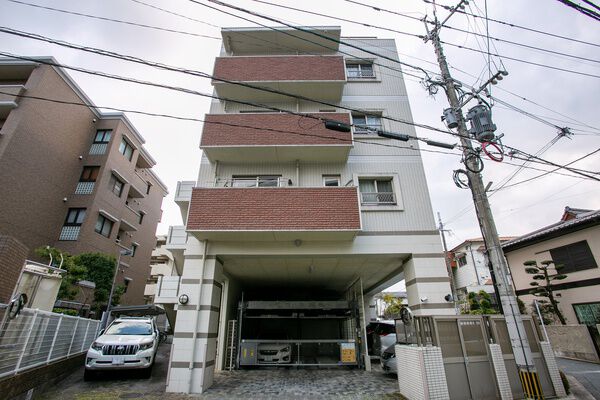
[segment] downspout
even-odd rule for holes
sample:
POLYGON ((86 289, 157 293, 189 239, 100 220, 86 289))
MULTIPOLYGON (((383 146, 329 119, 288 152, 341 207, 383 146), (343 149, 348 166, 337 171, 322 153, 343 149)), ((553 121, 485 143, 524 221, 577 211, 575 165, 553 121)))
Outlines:
MULTIPOLYGON (((193 330, 194 328, 192 339, 192 348, 190 360, 188 368, 189 369, 188 394, 191 393, 193 377, 193 369, 194 361, 196 350, 196 346, 198 330, 198 324, 200 312, 200 305, 202 292, 202 277, 200 280, 197 302, 197 311, 194 319, 193 330)), ((205 276, 204 275, 206 260, 206 256, 208 244, 208 240, 205 240, 203 249, 202 266, 201 277, 205 276)), ((202 366, 203 370, 205 367, 205 363, 202 366)), ((204 376, 204 373, 201 375, 204 376)))
POLYGON ((218 175, 219 161, 217 160, 215 161, 214 178, 214 187, 218 187, 218 179, 219 173, 218 175))
POLYGON ((300 164, 299 160, 296 160, 296 186, 299 187, 300 187, 300 180, 299 182, 300 176, 300 164))

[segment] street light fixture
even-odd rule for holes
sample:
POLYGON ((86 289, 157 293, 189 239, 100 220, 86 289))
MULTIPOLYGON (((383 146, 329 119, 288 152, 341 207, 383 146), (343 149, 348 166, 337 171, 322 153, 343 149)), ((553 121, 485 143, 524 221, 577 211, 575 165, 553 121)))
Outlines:
POLYGON ((118 259, 117 257, 116 267, 113 276, 112 284, 110 294, 109 296, 106 310, 102 317, 100 328, 103 331, 106 327, 108 320, 112 307, 112 300, 114 292, 116 277, 118 273, 120 262, 122 256, 129 256, 133 254, 133 250, 128 248, 124 248, 119 251, 118 259))

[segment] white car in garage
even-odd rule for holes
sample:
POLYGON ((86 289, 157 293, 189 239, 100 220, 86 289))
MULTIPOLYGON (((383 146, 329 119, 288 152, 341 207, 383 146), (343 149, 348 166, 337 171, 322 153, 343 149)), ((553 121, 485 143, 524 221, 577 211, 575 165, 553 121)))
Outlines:
POLYGON ((109 326, 91 345, 86 355, 84 379, 88 380, 93 378, 96 372, 127 369, 144 369, 144 377, 150 377, 159 342, 158 330, 152 318, 135 318, 119 318, 112 322, 109 326))

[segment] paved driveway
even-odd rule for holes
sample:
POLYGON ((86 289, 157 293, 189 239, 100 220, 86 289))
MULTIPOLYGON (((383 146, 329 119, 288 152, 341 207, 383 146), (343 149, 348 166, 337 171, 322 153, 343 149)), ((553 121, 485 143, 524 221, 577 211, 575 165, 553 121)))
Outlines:
POLYGON ((598 400, 600 400, 600 365, 593 363, 560 358, 556 358, 559 368, 566 374, 575 377, 585 388, 588 392, 598 400))
POLYGON ((44 400, 102 400, 125 399, 177 400, 188 399, 316 399, 403 399, 398 393, 397 377, 384 374, 380 371, 368 372, 358 370, 338 369, 323 370, 309 369, 258 369, 216 373, 213 386, 200 396, 179 394, 165 393, 166 380, 170 345, 161 345, 152 374, 151 379, 144 379, 135 371, 124 371, 116 373, 107 373, 91 383, 83 381, 83 366, 58 384, 54 389, 40 396, 44 400))

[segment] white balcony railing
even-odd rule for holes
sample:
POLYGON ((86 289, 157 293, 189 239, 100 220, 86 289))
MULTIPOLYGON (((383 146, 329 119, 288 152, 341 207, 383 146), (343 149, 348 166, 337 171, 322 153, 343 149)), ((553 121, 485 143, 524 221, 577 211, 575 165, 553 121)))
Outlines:
POLYGON ((393 192, 361 192, 361 203, 368 205, 391 205, 396 204, 395 196, 393 192))
POLYGON ((187 233, 185 230, 185 226, 171 226, 168 233, 167 240, 167 248, 177 246, 185 246, 187 242, 187 237, 188 239, 187 233))
POLYGON ((154 302, 158 304, 162 303, 171 304, 176 303, 179 295, 180 280, 180 276, 168 276, 162 277, 162 276, 157 279, 154 302))
POLYGON ((241 188, 264 187, 284 187, 293 186, 293 183, 291 179, 286 177, 270 176, 259 176, 257 177, 245 177, 222 179, 217 179, 216 181, 208 182, 202 186, 207 187, 228 187, 241 188))

